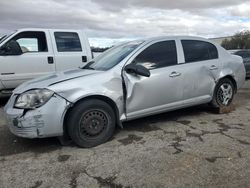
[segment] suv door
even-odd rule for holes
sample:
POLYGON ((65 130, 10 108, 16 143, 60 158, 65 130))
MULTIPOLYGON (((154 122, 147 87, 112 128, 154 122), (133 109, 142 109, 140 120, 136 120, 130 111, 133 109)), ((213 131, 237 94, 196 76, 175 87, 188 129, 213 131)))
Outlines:
POLYGON ((87 51, 85 48, 85 43, 79 33, 77 32, 71 31, 73 32, 67 31, 55 31, 51 32, 51 34, 54 38, 53 43, 55 51, 56 70, 59 71, 70 69, 73 69, 84 66, 88 60, 87 51))
POLYGON ((21 53, 15 53, 15 51, 7 53, 1 53, 0 58, 0 79, 2 82, 6 89, 12 89, 16 87, 20 84, 26 81, 55 71, 55 66, 53 63, 53 53, 51 47, 51 45, 46 38, 50 35, 45 31, 24 31, 19 33, 14 36, 1 47, 2 50, 3 48, 13 42, 20 50, 21 48, 21 53), (52 58, 52 62, 48 61, 52 58))
POLYGON ((213 95, 213 91, 215 86, 215 81, 219 78, 219 74, 221 69, 221 64, 219 60, 217 47, 211 43, 204 41, 196 40, 182 39, 181 41, 183 48, 185 63, 185 67, 190 71, 185 75, 185 79, 189 81, 194 83, 194 87, 192 91, 184 89, 183 97, 186 103, 197 103, 208 102, 212 99, 213 95))
POLYGON ((141 51, 136 53, 131 63, 140 64, 150 70, 151 76, 149 77, 144 77, 137 75, 129 74, 123 71, 123 76, 125 81, 127 93, 126 98, 126 111, 128 119, 132 119, 136 117, 143 116, 156 113, 170 109, 177 108, 182 104, 183 91, 182 82, 182 70, 181 65, 178 65, 178 59, 176 43, 173 39, 168 41, 161 41, 151 44, 146 47, 141 51))

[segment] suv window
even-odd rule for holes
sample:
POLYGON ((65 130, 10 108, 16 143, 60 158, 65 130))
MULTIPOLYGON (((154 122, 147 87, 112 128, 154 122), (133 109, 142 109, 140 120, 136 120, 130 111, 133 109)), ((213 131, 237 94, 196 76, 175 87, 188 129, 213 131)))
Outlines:
POLYGON ((38 39, 36 38, 21 38, 17 40, 17 41, 20 46, 22 50, 22 52, 36 52, 40 51, 38 49, 38 39))
POLYGON ((175 41, 174 40, 172 41, 168 41, 158 42, 154 44, 153 44, 140 53, 134 60, 134 63, 143 65, 145 67, 150 70, 165 67, 175 65, 177 64, 177 54, 175 41))
POLYGON ((46 52, 48 51, 46 37, 44 32, 36 32, 28 31, 26 32, 22 32, 16 35, 12 40, 15 40, 20 46, 23 53, 32 52, 46 52))
POLYGON ((73 32, 55 32, 54 34, 56 42, 57 47, 57 51, 60 52, 81 52, 82 50, 81 43, 78 34, 73 32))
POLYGON ((185 62, 187 63, 201 61, 209 60, 218 58, 218 52, 216 47, 212 44, 208 42, 195 40, 181 40, 184 52, 185 58, 185 62))

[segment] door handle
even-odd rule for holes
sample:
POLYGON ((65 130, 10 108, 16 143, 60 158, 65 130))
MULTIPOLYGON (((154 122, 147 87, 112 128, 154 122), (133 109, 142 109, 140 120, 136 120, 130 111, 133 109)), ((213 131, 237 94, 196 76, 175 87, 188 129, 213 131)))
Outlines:
POLYGON ((1 75, 12 75, 16 73, 12 72, 10 73, 1 73, 1 75))
POLYGON ((82 62, 87 62, 87 56, 82 56, 82 62))
POLYGON ((173 71, 175 72, 173 72, 168 76, 170 77, 174 78, 172 77, 177 77, 181 75, 181 73, 177 72, 173 71))
POLYGON ((212 66, 211 65, 209 69, 212 70, 217 70, 219 68, 217 66, 213 65, 212 66))
POLYGON ((54 62, 53 56, 52 58, 51 56, 47 58, 48 62, 48 64, 53 64, 54 62))

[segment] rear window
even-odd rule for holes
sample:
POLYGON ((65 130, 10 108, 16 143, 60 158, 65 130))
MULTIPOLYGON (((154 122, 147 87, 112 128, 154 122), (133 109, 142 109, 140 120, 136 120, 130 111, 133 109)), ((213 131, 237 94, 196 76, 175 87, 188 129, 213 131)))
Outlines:
POLYGON ((82 50, 81 43, 78 34, 73 32, 55 32, 54 34, 56 42, 57 50, 59 52, 81 52, 82 50))
POLYGON ((218 52, 216 47, 212 44, 208 42, 203 41, 191 40, 181 40, 184 52, 185 58, 185 62, 187 63, 201 61, 209 60, 218 58, 218 52))

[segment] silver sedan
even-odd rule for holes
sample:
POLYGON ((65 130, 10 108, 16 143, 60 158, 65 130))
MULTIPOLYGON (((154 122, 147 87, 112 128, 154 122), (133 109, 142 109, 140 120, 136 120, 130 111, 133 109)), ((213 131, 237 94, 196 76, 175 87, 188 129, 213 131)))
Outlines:
POLYGON ((230 54, 220 46, 205 39, 194 37, 159 37, 145 40, 141 40, 125 43, 112 48, 96 58, 85 66, 76 70, 72 70, 57 73, 26 82, 14 90, 12 95, 5 107, 6 114, 11 132, 17 136, 29 138, 55 137, 68 137, 81 147, 93 147, 105 142, 111 138, 117 125, 122 127, 122 122, 155 114, 205 103, 209 103, 216 107, 221 107, 230 105, 237 90, 244 84, 246 73, 243 62, 241 57, 230 54))

